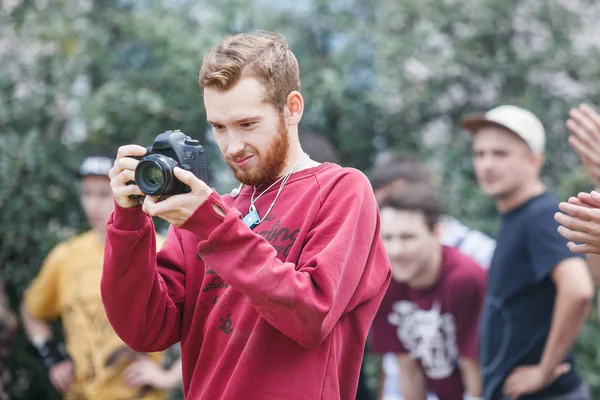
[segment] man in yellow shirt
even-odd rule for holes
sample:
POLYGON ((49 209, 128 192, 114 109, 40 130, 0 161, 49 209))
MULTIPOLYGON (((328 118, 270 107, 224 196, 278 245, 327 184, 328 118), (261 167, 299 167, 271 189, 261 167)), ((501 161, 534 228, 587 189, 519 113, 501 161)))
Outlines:
MULTIPOLYGON (((176 361, 167 371, 161 367, 162 354, 146 354, 133 351, 122 342, 113 330, 106 317, 100 294, 100 286, 106 231, 106 222, 114 206, 108 173, 114 162, 114 157, 105 155, 86 157, 80 168, 80 195, 83 211, 92 229, 55 247, 45 260, 39 273, 25 292, 21 312, 26 332, 49 371, 49 378, 57 390, 64 394, 65 399, 113 400, 136 399, 165 399, 165 390, 179 385, 181 379, 181 361, 176 361), (52 333, 47 321, 61 317, 66 339, 66 354, 52 341, 52 333)), ((157 238, 158 247, 164 238, 157 238)))

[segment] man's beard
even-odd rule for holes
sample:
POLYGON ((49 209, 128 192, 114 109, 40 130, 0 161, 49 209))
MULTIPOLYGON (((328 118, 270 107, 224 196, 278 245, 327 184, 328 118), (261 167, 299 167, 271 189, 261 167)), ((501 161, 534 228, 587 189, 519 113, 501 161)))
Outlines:
MULTIPOLYGON (((290 147, 289 140, 289 133, 283 117, 280 115, 277 135, 271 141, 264 155, 255 154, 255 157, 259 157, 256 167, 246 170, 237 168, 228 158, 227 162, 237 180, 245 185, 256 186, 272 181, 282 174, 290 147)), ((241 155, 236 155, 235 159, 241 159, 247 156, 246 153, 241 155)))

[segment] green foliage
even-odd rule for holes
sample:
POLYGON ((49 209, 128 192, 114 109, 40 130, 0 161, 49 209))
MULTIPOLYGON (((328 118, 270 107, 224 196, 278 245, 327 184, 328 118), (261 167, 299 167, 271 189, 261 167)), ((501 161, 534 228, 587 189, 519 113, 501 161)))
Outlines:
MULTIPOLYGON (((64 172, 73 170, 73 159, 55 156, 66 153, 67 149, 55 141, 42 141, 39 134, 32 131, 21 136, 11 133, 3 135, 0 151, 0 206, 3 211, 0 215, 0 226, 4 227, 0 232, 0 276, 8 281, 13 306, 16 310, 21 293, 37 272, 45 255, 58 241, 71 235, 73 231, 81 228, 82 224, 77 205, 76 189, 73 184, 73 175, 64 172)), ((14 378, 11 389, 15 398, 29 399, 52 398, 54 392, 48 383, 45 372, 28 345, 23 333, 20 331, 13 347, 13 355, 9 367, 14 378), (40 382, 40 385, 29 385, 31 381, 40 382)))

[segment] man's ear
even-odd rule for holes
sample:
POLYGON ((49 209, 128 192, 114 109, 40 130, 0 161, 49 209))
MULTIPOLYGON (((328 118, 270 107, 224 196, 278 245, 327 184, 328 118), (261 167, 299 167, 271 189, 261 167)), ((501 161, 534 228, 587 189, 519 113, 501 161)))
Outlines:
POLYGON ((286 103, 285 110, 287 121, 288 126, 295 126, 299 124, 302 118, 304 109, 304 103, 303 98, 300 92, 296 91, 293 91, 288 95, 286 103))
POLYGON ((543 154, 532 154, 531 157, 532 157, 532 161, 534 165, 538 171, 541 171, 542 168, 545 160, 543 154))

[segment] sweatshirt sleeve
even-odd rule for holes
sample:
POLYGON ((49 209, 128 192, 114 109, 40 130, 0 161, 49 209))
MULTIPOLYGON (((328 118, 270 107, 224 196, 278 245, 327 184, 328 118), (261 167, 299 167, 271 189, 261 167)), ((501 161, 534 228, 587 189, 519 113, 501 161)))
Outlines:
POLYGON ((136 351, 151 352, 164 350, 180 340, 180 329, 185 290, 184 285, 185 262, 180 239, 176 230, 171 228, 161 250, 157 257, 156 236, 152 219, 138 207, 125 209, 117 205, 108 222, 103 271, 101 283, 101 294, 107 316, 115 331, 126 344, 136 351))
POLYGON ((305 348, 315 348, 325 339, 342 316, 360 304, 369 300, 386 287, 389 282, 390 267, 381 242, 379 230, 379 214, 371 187, 362 173, 354 171, 342 176, 324 199, 314 200, 323 202, 321 208, 312 224, 305 238, 298 265, 278 259, 276 249, 260 235, 252 231, 244 224, 238 211, 224 206, 217 194, 213 194, 182 227, 195 233, 199 239, 198 254, 223 280, 249 297, 251 304, 272 326, 305 348), (214 212, 213 204, 217 204, 226 211, 224 218, 214 212))

